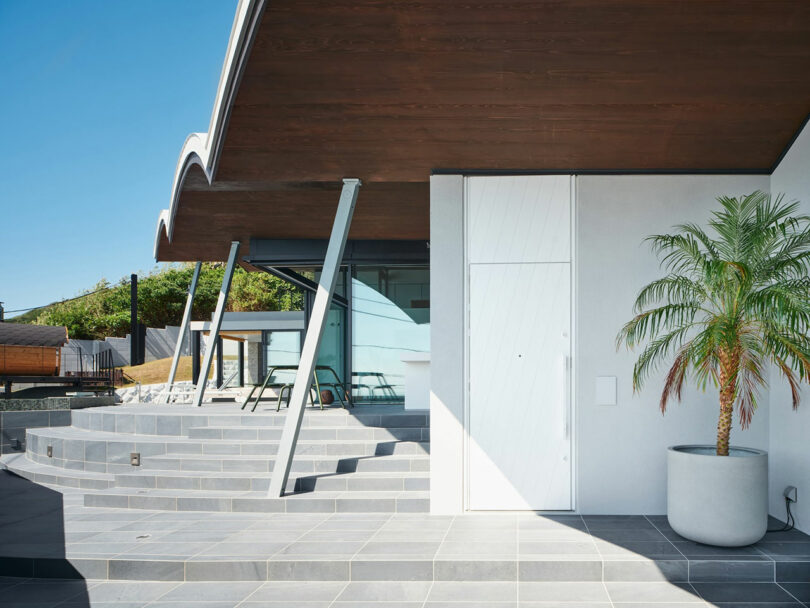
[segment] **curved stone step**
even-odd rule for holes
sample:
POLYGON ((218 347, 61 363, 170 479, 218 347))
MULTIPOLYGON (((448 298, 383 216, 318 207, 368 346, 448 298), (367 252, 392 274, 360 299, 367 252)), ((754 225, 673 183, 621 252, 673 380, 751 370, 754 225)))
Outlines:
MULTIPOLYGON (((240 410, 238 404, 208 404, 201 408, 184 405, 119 405, 72 411, 71 418, 73 427, 88 430, 142 435, 185 436, 191 428, 206 427, 254 427, 275 428, 282 427, 286 419, 286 409, 251 412, 240 410)), ((337 407, 321 410, 317 408, 306 408, 301 428, 333 427, 342 428, 396 428, 429 427, 429 413, 425 411, 405 411, 394 406, 358 406, 348 410, 337 407)))
MULTIPOLYGON (((393 472, 425 472, 429 470, 429 456, 422 455, 401 456, 397 455, 356 457, 316 456, 305 454, 296 454, 293 460, 291 471, 295 473, 344 473, 382 471, 393 472)), ((274 459, 263 457, 225 456, 216 457, 183 455, 167 455, 142 458, 142 470, 177 471, 249 472, 268 473, 273 471, 274 459)), ((132 469, 119 469, 111 472, 126 472, 132 469)))
POLYGON ((65 469, 33 462, 21 454, 11 454, 0 457, 0 465, 7 470, 19 476, 37 483, 67 487, 86 489, 107 489, 115 486, 115 478, 111 474, 65 469))
MULTIPOLYGON (((12 454, 0 457, 0 465, 17 475, 38 483, 67 487, 87 489, 104 489, 113 488, 216 491, 267 491, 271 477, 271 473, 185 471, 167 472, 131 468, 132 472, 111 474, 61 468, 34 462, 26 458, 24 454, 12 454)), ((348 472, 350 473, 292 474, 288 483, 288 492, 351 491, 361 492, 384 491, 429 491, 429 474, 425 472, 348 472)))
MULTIPOLYGON (((29 429, 27 436, 27 452, 31 460, 41 464, 64 468, 101 472, 118 472, 129 467, 131 453, 139 453, 143 462, 147 457, 162 456, 198 456, 210 459, 226 456, 242 456, 271 461, 278 451, 279 441, 226 440, 174 438, 170 440, 156 436, 138 436, 137 441, 130 441, 131 436, 99 431, 91 431, 66 427, 29 429)), ((299 441, 296 450, 296 457, 307 455, 339 458, 396 455, 427 455, 429 451, 429 442, 395 441, 333 441, 321 439, 299 441)), ((264 470, 262 465, 251 464, 251 470, 264 470)))
MULTIPOLYGON (((145 472, 115 475, 114 487, 123 488, 196 490, 207 491, 267 491, 272 474, 238 473, 197 473, 193 472, 157 473, 145 472)), ((288 492, 353 491, 429 491, 429 475, 425 473, 384 473, 361 473, 312 475, 291 475, 287 487, 288 492)))
MULTIPOLYGON (((342 427, 306 427, 301 429, 298 440, 304 441, 315 440, 332 441, 363 441, 382 440, 425 441, 429 440, 429 427, 403 427, 399 428, 365 427, 352 428, 342 427)), ((266 427, 196 427, 189 429, 188 438, 232 440, 277 440, 281 438, 282 428, 266 427)))

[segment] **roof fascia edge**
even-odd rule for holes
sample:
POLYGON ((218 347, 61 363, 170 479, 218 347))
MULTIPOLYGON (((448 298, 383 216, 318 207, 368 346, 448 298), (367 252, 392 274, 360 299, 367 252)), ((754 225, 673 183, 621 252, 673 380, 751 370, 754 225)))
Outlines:
POLYGON ((176 167, 171 191, 170 206, 160 212, 156 228, 153 255, 157 260, 161 234, 164 230, 168 240, 172 241, 174 222, 184 181, 189 169, 195 164, 201 168, 209 184, 213 181, 219 160, 225 130, 244 67, 266 4, 266 0, 240 0, 235 15, 216 95, 208 132, 190 134, 184 142, 176 167))

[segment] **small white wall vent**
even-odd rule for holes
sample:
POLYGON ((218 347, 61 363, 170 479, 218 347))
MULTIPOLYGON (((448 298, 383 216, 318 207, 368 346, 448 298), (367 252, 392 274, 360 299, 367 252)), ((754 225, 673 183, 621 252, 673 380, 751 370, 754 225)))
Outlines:
POLYGON ((613 406, 617 405, 617 380, 615 376, 596 376, 595 391, 596 405, 613 406))

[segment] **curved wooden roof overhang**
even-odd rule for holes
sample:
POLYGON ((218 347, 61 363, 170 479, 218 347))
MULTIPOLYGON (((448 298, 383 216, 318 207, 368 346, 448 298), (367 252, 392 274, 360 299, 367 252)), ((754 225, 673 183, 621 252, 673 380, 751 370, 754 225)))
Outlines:
POLYGON ((350 237, 358 239, 429 239, 429 176, 433 170, 473 170, 591 172, 769 173, 804 122, 810 110, 810 3, 803 0, 736 1, 700 0, 665 2, 654 0, 514 0, 505 2, 360 0, 240 0, 208 133, 189 136, 178 162, 170 208, 160 214, 154 254, 159 261, 224 260, 230 241, 253 238, 327 238, 343 177, 360 177, 363 181, 350 237))

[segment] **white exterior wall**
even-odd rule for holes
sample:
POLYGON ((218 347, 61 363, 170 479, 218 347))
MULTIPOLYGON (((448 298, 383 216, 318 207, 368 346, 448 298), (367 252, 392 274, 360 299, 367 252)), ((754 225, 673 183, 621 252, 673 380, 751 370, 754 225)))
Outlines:
MULTIPOLYGON (((770 513, 783 520, 785 515, 785 507, 782 493, 787 484, 798 488, 798 501, 793 507, 797 528, 810 534, 810 391, 805 383, 802 393, 802 401, 797 412, 792 411, 790 389, 778 373, 772 373, 770 400, 770 458, 769 462, 770 502, 770 513)), ((796 140, 771 177, 771 193, 784 193, 787 199, 801 201, 801 213, 810 214, 810 127, 806 126, 796 140)))
POLYGON ((432 176, 430 184, 431 203, 430 207, 431 321, 431 375, 430 420, 431 447, 430 462, 431 478, 430 489, 431 513, 442 514, 460 513, 463 508, 463 443, 464 375, 463 371, 464 319, 464 259, 463 178, 459 176, 432 176))
MULTIPOLYGON (((717 418, 717 396, 689 389, 684 396, 684 404, 675 404, 664 418, 658 410, 661 380, 654 377, 639 395, 632 394, 631 377, 635 354, 615 350, 615 337, 624 322, 631 318, 634 298, 641 287, 661 275, 656 259, 642 242, 647 235, 671 230, 672 225, 685 221, 705 222, 719 194, 743 194, 769 187, 769 176, 586 176, 577 178, 574 324, 576 337, 574 422, 576 503, 579 513, 661 514, 666 511, 666 447, 678 443, 714 443, 717 418), (617 406, 595 406, 595 381, 597 376, 617 376, 617 406)), ((432 176, 431 181, 431 335, 432 350, 431 409, 431 512, 456 513, 463 511, 464 432, 463 403, 464 286, 463 181, 461 176, 432 176)), ((735 427, 731 441, 736 444, 768 449, 768 398, 766 394, 750 429, 744 432, 735 427)))
MULTIPOLYGON (((715 443, 718 409, 717 394, 708 389, 705 394, 693 388, 685 392, 682 404, 673 403, 664 417, 658 408, 663 372, 650 378, 643 392, 632 394, 632 369, 637 353, 615 350, 616 333, 632 316, 632 304, 641 287, 662 275, 656 258, 642 241, 650 234, 670 232, 673 225, 685 221, 705 222, 716 205, 715 197, 722 194, 736 195, 769 189, 768 176, 584 176, 577 178, 577 301, 574 308, 577 340, 576 379, 576 426, 578 507, 582 513, 662 514, 666 512, 666 447, 677 443, 715 443), (597 376, 617 376, 617 406, 595 406, 595 381, 597 376)), ((732 444, 768 449, 768 400, 766 394, 749 430, 742 432, 737 425, 732 432, 732 444)))

